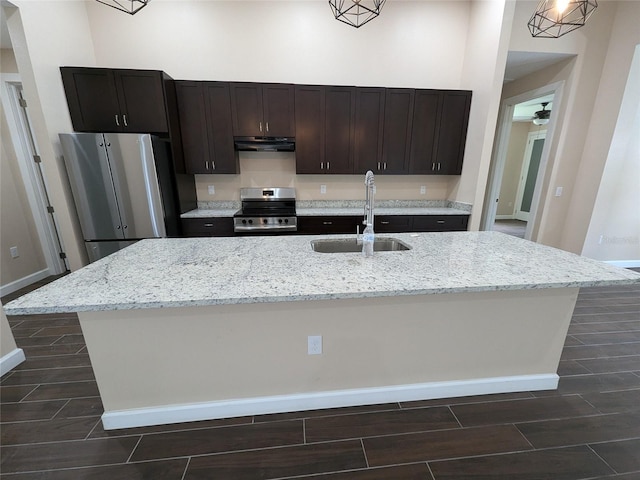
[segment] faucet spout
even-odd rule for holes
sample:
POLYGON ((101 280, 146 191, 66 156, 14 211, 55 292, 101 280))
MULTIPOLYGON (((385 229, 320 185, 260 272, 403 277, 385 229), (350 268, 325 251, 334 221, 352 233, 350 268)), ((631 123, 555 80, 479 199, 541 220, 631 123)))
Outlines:
POLYGON ((363 232, 363 245, 362 252, 364 257, 372 257, 374 253, 374 230, 373 226, 374 222, 374 176, 373 172, 369 170, 366 174, 365 179, 366 195, 364 217, 363 223, 366 225, 363 232))
POLYGON ((374 174, 370 169, 366 174, 365 179, 366 197, 365 195, 364 217, 363 224, 367 226, 371 225, 373 228, 374 216, 374 174))

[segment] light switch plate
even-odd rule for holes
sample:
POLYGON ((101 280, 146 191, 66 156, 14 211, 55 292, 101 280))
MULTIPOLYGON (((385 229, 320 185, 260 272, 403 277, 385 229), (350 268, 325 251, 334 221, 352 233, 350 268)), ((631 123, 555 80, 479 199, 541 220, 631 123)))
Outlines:
POLYGON ((322 336, 318 335, 308 336, 308 355, 318 355, 322 354, 322 336))

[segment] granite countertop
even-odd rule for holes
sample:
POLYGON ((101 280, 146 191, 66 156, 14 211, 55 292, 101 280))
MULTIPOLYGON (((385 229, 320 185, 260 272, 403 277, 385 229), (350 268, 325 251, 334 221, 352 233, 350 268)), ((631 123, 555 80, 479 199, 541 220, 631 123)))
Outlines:
MULTIPOLYGON (((384 200, 375 202, 375 215, 470 215, 471 205, 442 200, 413 201, 384 200)), ((363 215, 364 201, 348 200, 344 201, 296 201, 296 216, 358 216, 363 215)), ((224 201, 222 202, 199 202, 198 208, 181 214, 181 218, 198 218, 231 217, 240 209, 240 202, 224 201)))
POLYGON ((294 301, 526 289, 589 286, 640 283, 640 274, 566 252, 496 232, 446 232, 442 233, 401 233, 381 236, 397 238, 412 246, 412 250, 399 252, 376 252, 373 258, 365 258, 359 253, 324 254, 312 251, 309 241, 321 238, 354 238, 348 235, 156 239, 143 240, 7 304, 4 308, 9 315, 128 309, 197 306, 226 304, 294 301))

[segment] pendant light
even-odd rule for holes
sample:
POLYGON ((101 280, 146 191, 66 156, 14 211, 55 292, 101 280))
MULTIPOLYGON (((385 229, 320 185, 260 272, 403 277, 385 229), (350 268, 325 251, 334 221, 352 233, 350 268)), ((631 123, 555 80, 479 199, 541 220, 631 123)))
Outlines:
POLYGON ((528 25, 530 31, 533 37, 552 38, 558 38, 584 25, 597 6, 597 0, 541 0, 536 11, 530 19, 528 25))
POLYGON ((139 11, 148 4, 150 0, 96 0, 98 2, 130 14, 133 15, 139 11))
POLYGON ((342 22, 357 28, 367 23, 378 16, 386 0, 329 0, 329 4, 335 18, 342 22))

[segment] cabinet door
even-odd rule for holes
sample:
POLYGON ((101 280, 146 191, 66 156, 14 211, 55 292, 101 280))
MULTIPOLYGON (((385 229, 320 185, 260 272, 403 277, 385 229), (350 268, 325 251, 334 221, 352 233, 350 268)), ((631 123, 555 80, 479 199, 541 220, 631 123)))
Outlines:
POLYGON ((208 161, 209 153, 203 85, 202 82, 188 81, 179 81, 175 82, 182 143, 186 173, 203 174, 210 173, 208 161))
POLYGON ((440 103, 440 92, 433 90, 415 90, 412 131, 410 144, 409 163, 409 173, 414 174, 431 174, 436 173, 435 149, 436 145, 436 138, 438 127, 440 103))
POLYGON ((355 143, 355 127, 356 93, 355 87, 325 86, 324 148, 325 172, 335 174, 354 174, 354 169, 353 155, 355 143))
POLYGON ((438 135, 436 155, 437 169, 437 174, 452 175, 461 175, 466 139, 471 99, 471 92, 467 91, 452 91, 443 93, 442 104, 442 110, 440 118, 440 125, 438 135))
POLYGON ((236 136, 264 136, 263 111, 262 92, 261 85, 256 83, 232 83, 231 86, 233 123, 233 134, 236 136))
POLYGON ((209 166, 211 173, 234 174, 239 172, 239 166, 238 155, 234 148, 233 138, 230 87, 227 82, 204 82, 204 92, 209 158, 209 166))
POLYGON ((262 87, 263 119, 264 125, 262 135, 280 137, 295 137, 294 86, 285 84, 264 84, 262 87))
POLYGON ((324 129, 325 103, 324 86, 311 86, 297 85, 295 89, 295 113, 296 145, 295 149, 296 167, 296 174, 316 174, 325 172, 324 153, 324 140, 325 136, 324 129))
POLYGON ((385 96, 384 125, 384 132, 382 150, 382 173, 391 174, 408 174, 408 165, 413 118, 414 94, 414 89, 386 89, 385 96))
POLYGON ((385 92, 385 88, 372 88, 362 87, 356 89, 355 147, 354 154, 356 169, 355 174, 365 174, 367 170, 371 170, 375 173, 382 172, 382 166, 381 158, 382 148, 385 92))
POLYGON ((162 71, 114 70, 115 83, 119 101, 122 131, 140 133, 168 133, 168 126, 165 105, 162 71))
POLYGON ((111 69, 92 68, 60 67, 62 78, 73 127, 76 132, 117 132, 121 131, 120 121, 116 122, 120 113, 113 75, 111 69))

